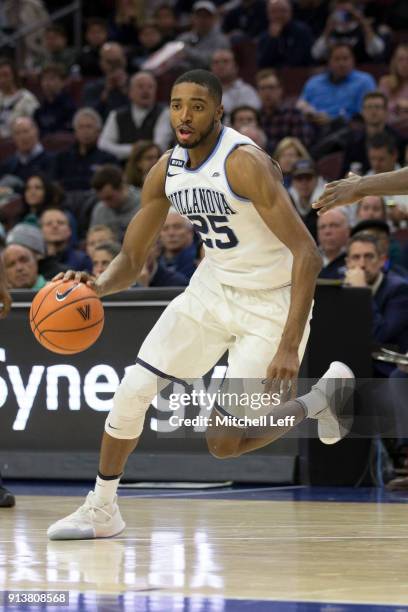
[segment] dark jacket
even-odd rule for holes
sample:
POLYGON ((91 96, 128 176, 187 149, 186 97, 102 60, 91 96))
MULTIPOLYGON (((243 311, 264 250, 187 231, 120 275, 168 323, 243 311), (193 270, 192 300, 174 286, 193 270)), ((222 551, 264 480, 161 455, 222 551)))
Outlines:
POLYGON ((55 172, 54 177, 63 187, 66 191, 83 190, 87 190, 91 189, 91 180, 97 168, 104 164, 118 163, 116 158, 109 153, 99 149, 96 145, 88 150, 83 156, 80 152, 78 144, 76 142, 70 149, 61 152, 57 154, 55 162, 55 172))
POLYGON ((258 68, 262 68, 271 67, 278 68, 286 66, 307 66, 311 64, 311 57, 310 50, 313 42, 311 31, 308 26, 292 19, 283 29, 279 36, 272 38, 266 30, 259 37, 257 52, 257 64, 258 68))
POLYGON ((54 170, 54 156, 46 151, 43 151, 37 155, 26 163, 22 163, 17 155, 14 155, 5 160, 0 166, 0 176, 7 174, 10 174, 19 177, 24 182, 32 175, 36 173, 40 173, 50 178, 52 178, 54 170))
POLYGON ((51 101, 44 100, 39 108, 37 108, 34 114, 34 118, 40 130, 41 135, 49 134, 54 132, 67 131, 71 130, 72 119, 76 109, 75 103, 69 94, 65 92, 61 92, 61 94, 51 101))
POLYGON ((346 254, 342 253, 328 264, 323 267, 319 275, 319 278, 326 279, 335 279, 339 280, 344 278, 346 265, 346 254))

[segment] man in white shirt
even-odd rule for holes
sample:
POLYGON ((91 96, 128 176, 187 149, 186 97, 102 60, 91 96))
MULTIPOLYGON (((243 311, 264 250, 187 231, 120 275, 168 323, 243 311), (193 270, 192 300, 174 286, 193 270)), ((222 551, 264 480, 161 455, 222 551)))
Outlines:
POLYGON ((112 154, 122 161, 129 158, 133 144, 139 140, 151 140, 160 147, 162 151, 167 149, 172 140, 172 132, 170 126, 168 108, 157 101, 157 83, 155 78, 151 73, 139 71, 130 79, 129 97, 130 105, 111 112, 108 117, 98 142, 99 148, 112 154))

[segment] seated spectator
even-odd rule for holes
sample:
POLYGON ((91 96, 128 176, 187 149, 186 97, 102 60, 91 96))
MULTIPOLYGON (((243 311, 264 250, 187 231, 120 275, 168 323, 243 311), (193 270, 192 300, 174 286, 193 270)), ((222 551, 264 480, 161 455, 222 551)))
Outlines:
POLYGON ((363 124, 362 129, 355 130, 350 127, 346 132, 346 142, 344 152, 344 159, 342 173, 344 177, 350 169, 355 169, 357 163, 359 168, 359 173, 364 174, 369 170, 369 162, 367 152, 367 141, 376 134, 387 133, 396 141, 400 150, 399 154, 402 158, 404 149, 403 143, 393 128, 387 125, 388 116, 387 103, 387 99, 383 93, 378 91, 374 91, 366 94, 363 101, 362 112, 363 124))
POLYGON ((41 229, 33 225, 26 223, 17 223, 7 235, 6 244, 10 245, 12 244, 19 245, 31 251, 38 263, 38 273, 48 281, 59 273, 67 270, 68 268, 59 262, 55 255, 47 255, 45 241, 41 229))
POLYGON ((39 174, 32 174, 24 184, 23 199, 24 210, 22 220, 23 223, 29 223, 39 226, 39 219, 42 213, 45 209, 58 207, 61 203, 63 194, 57 187, 43 176, 39 174))
POLYGON ((123 48, 119 44, 107 42, 100 48, 100 66, 104 76, 100 79, 86 84, 83 91, 82 102, 82 106, 94 108, 105 119, 111 111, 120 108, 128 103, 127 91, 128 85, 128 77, 126 71, 126 59, 123 48))
POLYGON ((391 124, 398 123, 400 119, 398 111, 398 105, 400 101, 404 101, 408 99, 408 42, 398 45, 394 52, 390 65, 390 73, 380 79, 379 85, 379 89, 387 96, 389 105, 389 118, 391 124))
POLYGON ((86 26, 85 37, 86 44, 83 48, 79 56, 76 61, 80 69, 82 77, 87 78, 91 78, 102 77, 103 75, 100 65, 100 51, 102 47, 108 40, 108 29, 106 20, 98 17, 94 17, 87 20, 86 26))
MULTIPOLYGON (((408 281, 393 272, 383 272, 385 257, 381 252, 378 242, 374 236, 359 233, 351 238, 347 248, 347 270, 344 280, 345 284, 354 287, 369 287, 373 294, 372 304, 373 310, 373 339, 379 346, 392 345, 400 352, 408 352, 408 281)), ((390 364, 386 364, 382 362, 375 362, 376 375, 388 376, 394 367, 390 364)))
POLYGON ((37 260, 32 252, 28 248, 15 244, 7 245, 2 254, 7 283, 10 289, 31 289, 37 291, 46 285, 46 281, 44 277, 39 274, 37 260))
POLYGON ((267 18, 265 3, 263 0, 243 0, 236 6, 227 11, 224 16, 222 26, 223 31, 231 36, 247 37, 251 39, 256 38, 264 31, 265 25, 267 18))
POLYGON ((40 225, 46 245, 48 255, 56 256, 58 262, 70 269, 82 271, 81 270, 91 271, 92 267, 89 257, 82 251, 75 249, 72 245, 71 240, 72 232, 68 215, 60 209, 50 209, 45 210, 42 214, 40 220, 40 225))
POLYGON ((92 257, 91 256, 92 264, 92 274, 97 278, 106 270, 109 265, 113 260, 119 253, 121 249, 121 245, 119 243, 109 242, 104 242, 99 244, 94 247, 92 257))
POLYGON ((134 45, 128 54, 128 68, 131 73, 141 70, 145 61, 155 52, 161 48, 164 44, 161 33, 156 23, 150 20, 145 22, 139 29, 138 37, 139 41, 139 45, 134 45))
MULTIPOLYGON (((96 170, 101 166, 108 163, 116 163, 117 161, 114 156, 98 148, 97 143, 102 127, 102 120, 99 114, 91 108, 82 108, 76 112, 73 121, 73 126, 75 138, 75 143, 66 151, 61 151, 56 155, 55 164, 54 177, 67 192, 76 191, 82 192, 91 190, 91 180, 96 170)), ((79 197, 83 198, 83 194, 79 197)))
POLYGON ((101 149, 114 155, 121 160, 129 159, 133 144, 139 140, 153 140, 164 152, 173 138, 173 134, 170 124, 168 107, 157 101, 157 83, 155 77, 150 73, 140 71, 130 79, 129 100, 126 106, 110 113, 100 136, 98 143, 101 149))
POLYGON ((178 36, 179 32, 178 21, 173 7, 167 4, 163 4, 158 6, 154 12, 154 20, 161 34, 162 38, 163 44, 172 41, 178 36))
POLYGON ((177 211, 170 209, 165 222, 160 233, 160 240, 162 247, 161 255, 159 261, 163 265, 165 269, 172 272, 176 272, 184 276, 186 286, 196 268, 196 261, 197 247, 194 241, 194 236, 193 227, 190 221, 182 216, 177 211))
POLYGON ((354 69, 354 56, 351 47, 343 43, 339 43, 330 48, 329 52, 327 69, 323 72, 309 78, 305 85, 298 101, 297 106, 311 121, 319 125, 328 125, 335 119, 344 122, 350 120, 353 116, 361 111, 363 100, 366 93, 375 90, 376 86, 375 80, 370 74, 354 69))
POLYGON ((98 169, 92 180, 92 186, 95 190, 99 201, 93 209, 91 216, 90 226, 99 225, 107 225, 112 228, 119 238, 120 242, 122 242, 126 229, 134 215, 140 207, 140 193, 135 187, 127 185, 124 180, 122 172, 118 167, 110 165, 106 165, 98 169))
POLYGON ((117 243, 117 237, 113 231, 109 226, 105 225, 96 225, 89 228, 86 237, 86 244, 85 246, 87 255, 92 259, 96 247, 101 244, 106 243, 117 243))
POLYGON ((224 122, 229 123, 231 112, 237 107, 246 105, 258 109, 260 108, 260 100, 254 88, 250 85, 238 77, 238 67, 233 52, 229 49, 220 49, 214 52, 211 62, 211 71, 217 76, 221 83, 223 91, 222 102, 224 109, 224 122))
POLYGON ((19 68, 26 70, 31 71, 37 67, 43 56, 44 52, 44 41, 45 25, 49 22, 50 16, 43 0, 20 0, 17 7, 15 0, 2 0, 1 4, 2 24, 6 24, 14 33, 18 30, 23 35, 19 39, 19 68), (35 29, 32 28, 35 23, 35 29))
POLYGON ((109 40, 115 41, 126 47, 133 45, 138 36, 138 27, 144 20, 144 3, 134 2, 130 2, 127 0, 119 0, 114 3, 115 9, 109 20, 109 40))
POLYGON ((273 154, 273 158, 279 163, 282 171, 285 187, 289 188, 291 184, 293 168, 296 162, 302 159, 312 160, 307 150, 298 138, 290 137, 284 137, 278 144, 273 154))
POLYGON ((323 33, 315 42, 312 48, 312 55, 313 59, 319 62, 326 61, 330 47, 340 42, 344 42, 351 45, 356 59, 357 63, 378 62, 384 61, 386 56, 386 46, 382 37, 376 33, 372 26, 370 21, 364 15, 351 1, 337 0, 334 4, 333 9, 327 20, 323 33))
POLYGON ((53 172, 54 156, 46 151, 39 140, 38 128, 34 121, 28 117, 20 117, 15 120, 12 126, 12 136, 16 149, 16 153, 5 160, 0 165, 0 176, 8 174, 18 177, 25 182, 27 178, 37 171, 46 176, 52 176, 53 172))
POLYGON ((273 69, 269 68, 259 71, 256 75, 256 81, 257 89, 261 102, 260 116, 261 118, 261 127, 265 132, 268 140, 267 149, 269 153, 272 153, 282 139, 289 136, 297 138, 303 143, 306 148, 310 147, 315 137, 315 130, 311 123, 305 119, 302 112, 295 108, 292 103, 284 99, 284 91, 281 82, 273 69))
POLYGON ((263 149, 265 149, 267 144, 267 140, 266 135, 261 128, 257 126, 247 125, 243 125, 239 131, 242 134, 252 139, 257 145, 263 149))
POLYGON ((56 64, 44 67, 41 74, 41 87, 44 98, 40 106, 36 110, 34 114, 34 118, 39 128, 41 135, 63 131, 70 131, 72 119, 75 111, 75 104, 71 96, 64 90, 65 84, 65 73, 62 66, 56 64))
POLYGON ((58 64, 63 66, 67 74, 68 74, 72 66, 75 62, 75 50, 67 46, 67 35, 63 26, 54 23, 46 28, 44 39, 44 57, 41 63, 41 67, 50 64, 58 64))
POLYGON ((149 171, 157 162, 161 156, 161 150, 156 144, 151 141, 145 140, 141 140, 133 145, 131 153, 125 169, 125 179, 128 184, 140 189, 143 185, 145 179, 149 171))
POLYGON ((317 216, 316 212, 312 207, 312 203, 316 201, 323 191, 326 183, 323 178, 319 176, 314 162, 305 159, 295 162, 292 172, 292 182, 289 190, 289 194, 296 209, 313 238, 317 241, 317 216))
POLYGON ((150 250, 147 256, 146 261, 137 279, 135 287, 180 287, 187 286, 189 282, 185 274, 172 269, 167 268, 161 261, 161 247, 160 242, 157 242, 150 250))
POLYGON ((234 129, 240 132, 242 128, 247 126, 256 127, 260 127, 260 115, 258 111, 254 108, 250 106, 243 105, 235 108, 232 112, 230 118, 230 126, 234 129))
POLYGON ((307 66, 311 64, 311 59, 310 50, 313 42, 312 33, 307 25, 293 19, 292 7, 289 0, 268 0, 267 7, 268 28, 259 36, 257 50, 257 64, 258 68, 264 68, 271 67, 278 68, 286 66, 307 66))
POLYGON ((391 235, 391 231, 389 225, 385 220, 379 219, 366 218, 358 222, 351 230, 351 236, 358 234, 365 233, 373 235, 377 240, 381 253, 385 258, 383 269, 385 271, 391 271, 406 278, 408 274, 407 268, 404 267, 401 247, 398 241, 391 235))
POLYGON ((229 48, 230 44, 228 38, 220 31, 218 22, 217 11, 215 4, 209 0, 198 0, 193 6, 193 11, 191 17, 191 30, 183 33, 176 39, 185 43, 184 54, 181 65, 184 70, 188 70, 198 68, 209 68, 212 56, 215 50, 229 48))
MULTIPOLYGON (((378 174, 395 170, 401 168, 397 162, 398 158, 398 149, 395 140, 387 133, 384 132, 376 135, 369 139, 367 144, 368 150, 368 156, 370 167, 368 174, 378 174)), ((389 209, 389 218, 396 224, 408 219, 408 196, 385 196, 386 205, 391 207, 389 209)))
POLYGON ((345 268, 346 248, 350 233, 350 230, 347 217, 341 209, 333 209, 318 217, 317 224, 318 245, 323 259, 323 267, 318 278, 331 279, 343 279, 345 268))
POLYGON ((372 220, 381 220, 386 222, 387 213, 385 201, 383 197, 379 196, 367 196, 361 199, 357 204, 357 210, 356 215, 357 221, 372 220))
POLYGON ((37 98, 29 91, 21 87, 17 70, 11 60, 2 57, 0 60, 0 138, 9 138, 12 134, 12 127, 16 119, 22 117, 31 117, 36 109, 39 105, 37 98))

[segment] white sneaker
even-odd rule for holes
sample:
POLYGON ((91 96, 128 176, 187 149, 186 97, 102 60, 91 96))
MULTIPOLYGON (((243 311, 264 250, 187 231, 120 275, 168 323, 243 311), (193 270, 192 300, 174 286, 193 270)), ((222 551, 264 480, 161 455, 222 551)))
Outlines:
POLYGON ((95 493, 91 490, 88 494, 84 504, 78 508, 75 512, 51 525, 46 532, 50 540, 65 540, 82 539, 105 538, 111 537, 117 535, 125 528, 125 524, 121 516, 117 502, 116 495, 113 503, 100 506, 96 505, 95 500, 95 493))
POLYGON ((348 402, 355 388, 355 377, 352 371, 348 366, 341 362, 336 361, 331 363, 329 369, 317 383, 311 388, 318 389, 324 394, 327 401, 327 406, 312 417, 318 419, 318 434, 320 439, 323 443, 328 445, 336 443, 346 436, 350 432, 354 418, 352 402, 348 402))

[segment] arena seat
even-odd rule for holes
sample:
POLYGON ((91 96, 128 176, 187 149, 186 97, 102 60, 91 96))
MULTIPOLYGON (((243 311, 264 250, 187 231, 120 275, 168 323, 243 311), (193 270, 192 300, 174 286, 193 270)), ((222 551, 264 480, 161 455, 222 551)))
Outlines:
POLYGON ((322 177, 328 181, 336 180, 341 177, 341 170, 342 168, 344 155, 342 151, 331 153, 323 157, 317 161, 317 167, 319 175, 324 176, 322 177))
POLYGON ((73 133, 67 132, 57 132, 55 133, 47 135, 42 138, 42 143, 45 149, 48 151, 56 153, 65 150, 71 146, 75 142, 75 138, 73 133))

